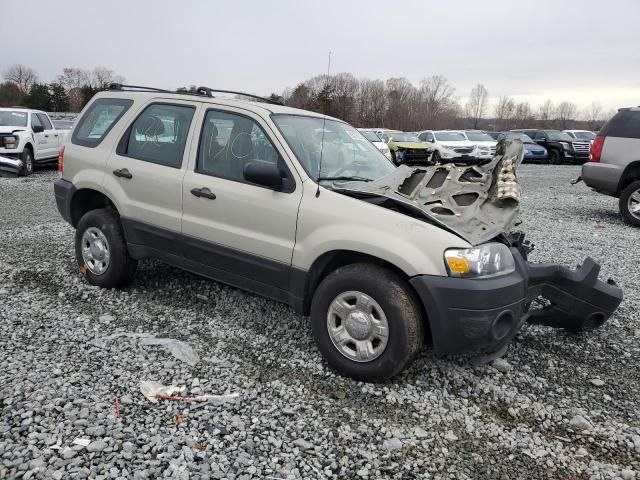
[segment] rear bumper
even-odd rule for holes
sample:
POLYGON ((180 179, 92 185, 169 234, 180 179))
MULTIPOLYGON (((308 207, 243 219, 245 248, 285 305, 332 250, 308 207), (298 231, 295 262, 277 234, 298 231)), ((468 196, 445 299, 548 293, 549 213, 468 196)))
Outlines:
POLYGON ((512 252, 516 261, 516 269, 513 273, 499 277, 483 279, 468 279, 433 276, 416 276, 409 281, 420 296, 429 320, 434 349, 437 354, 446 354, 468 352, 478 352, 483 360, 488 361, 502 355, 525 321, 573 331, 588 330, 598 327, 607 320, 622 300, 622 290, 615 285, 598 280, 599 266, 588 257, 581 267, 574 271, 555 264, 534 265, 525 261, 516 248, 512 252), (540 295, 549 300, 550 305, 538 311, 527 312, 529 303, 540 295))
POLYGON ((23 167, 23 163, 21 159, 17 158, 10 157, 5 155, 0 155, 0 171, 9 173, 17 175, 21 172, 23 167))
POLYGON ((582 167, 581 177, 586 185, 597 190, 617 194, 619 183, 623 173, 624 169, 616 165, 597 162, 586 162, 582 167))
POLYGON ((70 182, 61 178, 54 182, 54 193, 58 210, 63 219, 73 226, 71 207, 73 194, 76 192, 76 187, 70 182))

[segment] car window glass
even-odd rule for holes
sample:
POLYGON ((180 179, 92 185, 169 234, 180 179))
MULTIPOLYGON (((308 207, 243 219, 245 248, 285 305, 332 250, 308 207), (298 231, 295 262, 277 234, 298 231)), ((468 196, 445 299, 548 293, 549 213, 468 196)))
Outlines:
POLYGON ((433 134, 431 133, 427 133, 426 140, 430 142, 432 142, 434 139, 433 134))
POLYGON ((36 114, 37 116, 40 120, 45 129, 50 130, 53 128, 51 123, 48 118, 47 115, 43 114, 36 114))
POLYGON ((133 103, 130 99, 102 98, 94 101, 89 107, 79 120, 73 131, 71 141, 75 144, 92 148, 98 145, 133 103))
POLYGON ((599 133, 602 136, 608 136, 640 139, 640 111, 626 110, 621 110, 603 127, 599 133))
POLYGON ((181 168, 187 136, 195 110, 193 106, 158 104, 151 104, 136 119, 130 128, 126 148, 121 154, 140 160, 175 168, 181 168))
POLYGON ((244 181, 243 171, 246 165, 250 163, 261 163, 277 165, 280 157, 272 142, 259 125, 253 120, 242 115, 214 110, 210 110, 206 114, 200 138, 196 171, 237 181, 244 181))
POLYGON ((32 128, 36 126, 39 126, 44 127, 39 117, 35 114, 31 114, 31 120, 32 128))

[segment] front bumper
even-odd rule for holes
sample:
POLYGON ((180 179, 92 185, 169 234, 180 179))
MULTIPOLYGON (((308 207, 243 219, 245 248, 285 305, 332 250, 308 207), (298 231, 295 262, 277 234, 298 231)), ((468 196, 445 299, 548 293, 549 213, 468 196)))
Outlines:
POLYGON ((547 152, 539 153, 534 153, 530 151, 525 151, 525 153, 523 157, 523 161, 547 161, 548 159, 548 154, 547 152))
POLYGON ((467 352, 478 352, 480 361, 489 361, 502 355, 510 342, 525 322, 566 329, 575 332, 597 328, 605 322, 622 301, 622 290, 611 281, 606 283, 598 280, 599 266, 589 257, 576 271, 554 264, 544 264, 536 265, 526 262, 516 248, 511 248, 517 267, 513 273, 499 277, 480 279, 469 279, 423 275, 411 278, 410 282, 422 300, 429 321, 434 349, 437 354, 447 354, 467 352), (535 311, 527 311, 531 301, 541 296, 550 302, 546 307, 535 311))
POLYGON ((23 167, 23 162, 18 158, 14 158, 3 155, 0 155, 0 171, 6 172, 18 175, 22 171, 23 167))

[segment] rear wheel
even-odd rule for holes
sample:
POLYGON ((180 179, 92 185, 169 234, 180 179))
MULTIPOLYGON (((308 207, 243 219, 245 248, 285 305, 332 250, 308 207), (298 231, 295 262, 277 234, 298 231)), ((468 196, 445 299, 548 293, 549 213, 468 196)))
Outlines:
POLYGON ((113 210, 107 208, 88 211, 79 221, 75 236, 75 245, 76 257, 80 270, 90 284, 106 288, 115 288, 124 287, 132 281, 137 267, 137 262, 130 257, 126 245, 120 220, 113 210))
POLYGON ((640 180, 638 180, 629 185, 623 190, 619 200, 619 205, 620 211, 626 223, 636 227, 640 227, 640 180))
POLYGON ((319 349, 329 364, 341 373, 358 380, 374 382, 386 380, 401 372, 414 359, 423 343, 423 323, 420 305, 409 285, 395 273, 377 265, 362 263, 341 267, 327 276, 318 287, 312 300, 311 311, 312 332, 319 349))
POLYGON ((559 150, 553 149, 549 151, 549 163, 553 165, 560 165, 562 162, 562 157, 559 150))
POLYGON ((21 156, 21 158, 23 165, 21 173, 22 176, 28 176, 32 174, 34 169, 34 161, 32 152, 29 148, 25 148, 21 156))

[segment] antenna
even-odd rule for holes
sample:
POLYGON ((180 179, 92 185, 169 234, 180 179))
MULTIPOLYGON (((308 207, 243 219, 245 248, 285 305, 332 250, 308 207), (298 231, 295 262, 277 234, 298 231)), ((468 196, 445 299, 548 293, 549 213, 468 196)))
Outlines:
MULTIPOLYGON (((323 151, 325 131, 326 123, 327 107, 328 101, 325 101, 324 110, 323 125, 321 142, 320 157, 318 175, 319 178, 322 173, 322 169, 323 151)), ((331 62, 331 50, 328 53, 328 60, 327 73, 325 85, 325 90, 329 83, 330 72, 331 62)), ((320 194, 320 185, 318 181, 316 195, 316 199, 320 194)))

